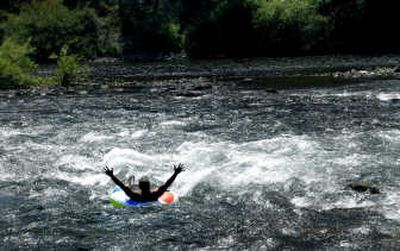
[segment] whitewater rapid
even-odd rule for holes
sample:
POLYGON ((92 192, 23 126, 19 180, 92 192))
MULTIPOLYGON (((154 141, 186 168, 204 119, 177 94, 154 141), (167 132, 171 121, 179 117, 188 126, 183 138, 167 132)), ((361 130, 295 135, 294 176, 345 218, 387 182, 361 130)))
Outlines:
MULTIPOLYGON (((99 236, 118 233, 124 225, 140 227, 146 226, 160 232, 165 227, 158 220, 162 211, 141 212, 139 217, 115 210, 108 201, 110 191, 115 186, 103 172, 104 165, 114 168, 116 176, 125 182, 132 173, 138 178, 147 174, 154 185, 161 184, 172 174, 174 164, 184 163, 189 169, 178 177, 171 189, 179 195, 181 202, 167 210, 178 220, 174 234, 192 233, 185 237, 188 242, 197 234, 209 236, 199 230, 204 227, 211 235, 215 231, 215 236, 194 247, 227 248, 237 245, 242 247, 265 248, 284 247, 285 237, 300 238, 320 229, 317 235, 335 235, 332 229, 313 224, 316 213, 331 214, 344 233, 350 232, 360 237, 356 240, 337 237, 330 246, 359 248, 369 244, 367 238, 377 232, 396 238, 398 232, 394 231, 400 222, 400 154, 399 106, 396 100, 400 87, 398 81, 382 81, 335 88, 295 89, 282 90, 277 95, 264 92, 261 87, 218 85, 202 96, 194 98, 155 95, 154 90, 146 89, 134 94, 74 95, 65 97, 41 96, 18 98, 3 98, 0 102, 1 112, 0 141, 0 199, 5 229, 1 232, 3 243, 13 247, 39 245, 35 239, 40 235, 44 243, 54 242, 96 248, 96 244, 78 241, 79 231, 86 237, 95 228, 99 236), (341 210, 357 210, 368 219, 369 215, 379 215, 380 229, 360 222, 349 227, 341 210), (357 193, 348 188, 350 183, 367 181, 381 190, 381 194, 357 193), (236 214, 241 225, 248 241, 242 241, 234 221, 236 214), (278 222, 269 225, 266 212, 278 222), (39 234, 47 226, 56 231, 39 234), (100 230, 94 224, 108 225, 100 230), (87 230, 84 226, 85 222, 91 226, 87 230), (260 219, 261 223, 255 224, 254 219, 260 219), (186 230, 185 224, 193 227, 186 230)), ((139 247, 146 247, 155 239, 142 231, 139 236, 129 232, 126 237, 134 235, 139 247)), ((105 237, 102 244, 123 248, 133 244, 116 243, 105 237)), ((377 246, 382 239, 377 237, 377 246)))

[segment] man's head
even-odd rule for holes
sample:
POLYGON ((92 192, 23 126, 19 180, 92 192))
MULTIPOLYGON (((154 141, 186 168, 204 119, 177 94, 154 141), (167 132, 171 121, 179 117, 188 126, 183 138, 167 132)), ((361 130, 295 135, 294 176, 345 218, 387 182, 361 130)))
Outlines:
POLYGON ((144 192, 149 192, 150 190, 150 182, 148 177, 146 176, 142 176, 144 177, 140 178, 139 183, 139 188, 144 192))

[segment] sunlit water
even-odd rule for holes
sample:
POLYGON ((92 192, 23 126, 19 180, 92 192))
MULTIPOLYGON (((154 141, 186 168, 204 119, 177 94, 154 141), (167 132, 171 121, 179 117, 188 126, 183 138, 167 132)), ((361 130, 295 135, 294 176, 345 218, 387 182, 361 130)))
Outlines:
POLYGON ((0 249, 112 249, 116 250, 181 248, 214 250, 219 249, 400 249, 400 101, 400 81, 388 80, 327 87, 291 88, 280 90, 278 94, 270 93, 262 85, 237 82, 217 82, 196 97, 179 96, 179 90, 185 83, 172 87, 149 86, 124 92, 100 91, 86 94, 42 95, 1 98, 0 103, 0 241, 0 249), (112 207, 109 201, 109 194, 114 185, 101 170, 106 164, 114 168, 117 176, 125 181, 130 174, 150 176, 154 184, 160 184, 172 174, 172 164, 181 162, 187 164, 189 170, 179 175, 171 189, 180 195, 179 202, 171 206, 155 206, 120 209, 112 207), (348 188, 349 183, 367 181, 381 190, 381 194, 357 193, 348 188))

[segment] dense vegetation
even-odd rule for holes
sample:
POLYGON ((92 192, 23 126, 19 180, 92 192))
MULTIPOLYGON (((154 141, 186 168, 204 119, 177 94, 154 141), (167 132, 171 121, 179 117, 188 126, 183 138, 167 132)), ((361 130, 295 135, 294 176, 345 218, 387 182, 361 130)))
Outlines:
POLYGON ((43 80, 40 78, 32 75, 32 71, 36 68, 36 64, 28 57, 28 54, 32 52, 32 48, 30 46, 28 42, 21 44, 17 42, 13 41, 9 38, 6 38, 0 46, 0 86, 5 86, 7 87, 17 85, 22 86, 26 85, 39 84, 43 80))
POLYGON ((400 3, 394 0, 390 0, 383 2, 376 0, 207 0, 191 1, 177 0, 173 1, 159 0, 137 1, 121 0, 121 10, 122 35, 123 41, 130 41, 124 44, 124 51, 131 53, 143 51, 148 52, 168 53, 175 51, 183 51, 191 57, 234 57, 295 55, 337 53, 367 53, 398 52, 400 48, 400 40, 393 28, 399 20, 396 14, 400 3), (158 46, 147 46, 156 42, 158 46), (172 26, 178 29, 164 29, 172 26))
POLYGON ((9 0, 0 2, 0 42, 2 47, 0 75, 0 79, 10 79, 12 71, 22 72, 18 77, 12 77, 12 82, 30 82, 24 76, 33 70, 36 63, 51 62, 57 60, 63 48, 68 48, 69 60, 58 65, 72 64, 70 70, 79 66, 79 59, 88 60, 105 56, 147 59, 175 54, 183 54, 193 58, 206 57, 241 57, 295 55, 337 53, 396 53, 400 51, 400 39, 393 27, 400 21, 397 12, 400 1, 390 0, 381 3, 377 0, 200 0, 194 1, 178 0, 9 0), (10 55, 5 52, 11 46, 16 52, 15 58, 24 58, 25 64, 19 66, 11 62, 10 55), (12 69, 9 64, 16 66, 12 69))
POLYGON ((33 1, 29 3, 9 2, 6 9, 8 12, 3 11, 0 16, 2 20, 0 24, 1 46, 0 60, 1 64, 0 71, 0 87, 11 86, 22 86, 43 83, 53 83, 66 84, 81 76, 84 71, 79 69, 85 69, 80 64, 78 58, 92 59, 112 51, 110 44, 106 41, 108 37, 102 34, 103 25, 93 9, 83 8, 71 10, 59 1, 52 1, 33 1), (56 78, 43 79, 32 74, 38 63, 57 61, 56 78), (69 48, 67 56, 65 48, 69 48))

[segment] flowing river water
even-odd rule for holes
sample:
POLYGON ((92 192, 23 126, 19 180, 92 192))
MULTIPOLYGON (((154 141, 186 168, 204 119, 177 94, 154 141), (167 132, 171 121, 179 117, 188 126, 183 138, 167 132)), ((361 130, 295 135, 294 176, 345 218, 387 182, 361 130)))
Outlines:
POLYGON ((151 84, 125 90, 100 89, 93 91, 47 95, 1 96, 0 104, 0 250, 110 249, 114 250, 161 249, 202 249, 207 250, 230 249, 272 250, 339 249, 400 249, 400 101, 400 80, 389 79, 337 84, 285 87, 273 92, 260 82, 254 83, 233 80, 215 81, 192 96, 180 94, 187 84, 184 79, 171 84, 151 84), (180 195, 178 203, 167 206, 159 205, 121 209, 112 207, 108 195, 115 184, 101 171, 106 164, 115 169, 114 173, 125 182, 131 173, 138 178, 143 175, 149 175, 153 184, 160 184, 173 173, 172 165, 181 162, 187 164, 189 170, 180 175, 170 189, 180 195), (349 189, 348 185, 357 182, 366 182, 379 188, 380 194, 358 193, 349 189))

